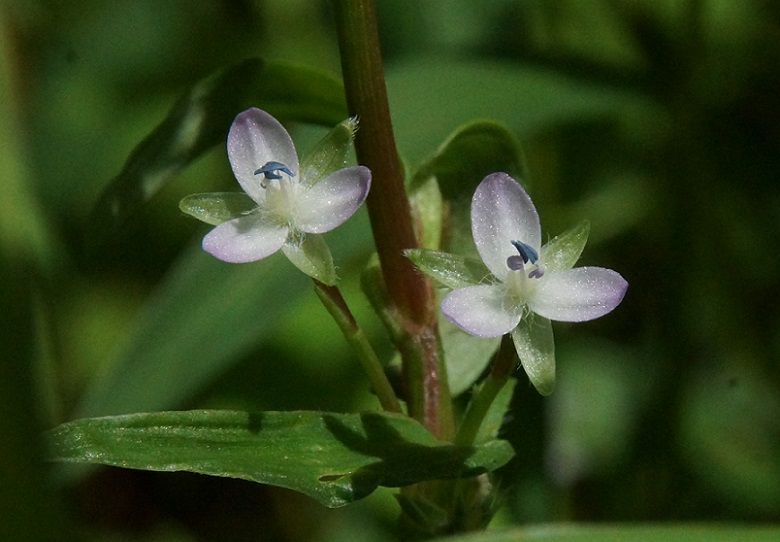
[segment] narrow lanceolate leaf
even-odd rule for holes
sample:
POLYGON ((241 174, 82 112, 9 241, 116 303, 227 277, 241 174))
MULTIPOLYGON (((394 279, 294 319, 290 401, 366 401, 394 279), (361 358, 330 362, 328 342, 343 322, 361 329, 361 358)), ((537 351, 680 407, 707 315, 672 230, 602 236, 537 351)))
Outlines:
POLYGON ((93 209, 89 221, 87 248, 94 250, 111 237, 138 209, 164 186, 177 173, 213 146, 225 142, 228 129, 236 114, 250 106, 259 106, 280 119, 316 123, 331 126, 337 124, 347 115, 342 86, 337 79, 311 70, 250 59, 212 75, 198 83, 174 105, 168 116, 132 152, 120 173, 109 183, 93 209))
POLYGON ((405 256, 410 259, 419 270, 433 278, 443 285, 453 289, 481 283, 491 275, 482 262, 476 259, 459 256, 440 251, 424 249, 409 249, 404 251, 405 256))
POLYGON ((437 440, 415 421, 404 416, 382 413, 342 414, 301 411, 256 413, 202 410, 198 411, 164 412, 78 420, 61 425, 48 434, 53 459, 58 461, 90 463, 158 471, 184 471, 242 479, 293 489, 312 497, 327 507, 339 507, 367 496, 379 486, 398 487, 426 480, 474 476, 500 467, 512 458, 513 452, 508 442, 494 439, 475 447, 458 447, 437 440))

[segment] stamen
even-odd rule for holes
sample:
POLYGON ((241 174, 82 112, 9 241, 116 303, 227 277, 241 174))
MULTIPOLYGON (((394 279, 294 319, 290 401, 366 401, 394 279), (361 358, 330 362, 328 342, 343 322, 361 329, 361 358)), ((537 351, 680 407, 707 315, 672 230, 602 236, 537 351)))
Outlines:
POLYGON ((512 245, 516 248, 522 258, 524 263, 529 263, 527 262, 536 263, 539 257, 535 249, 527 244, 516 240, 511 241, 512 245))
POLYGON ((521 270, 524 266, 524 262, 522 256, 511 256, 507 258, 507 266, 510 270, 515 271, 521 270))
POLYGON ((528 276, 530 278, 540 278, 543 276, 544 272, 544 268, 540 267, 537 267, 531 271, 528 276))
POLYGON ((254 172, 255 175, 262 174, 269 180, 278 180, 282 178, 280 172, 284 173, 291 177, 296 175, 290 170, 288 166, 280 162, 274 161, 270 161, 254 172))

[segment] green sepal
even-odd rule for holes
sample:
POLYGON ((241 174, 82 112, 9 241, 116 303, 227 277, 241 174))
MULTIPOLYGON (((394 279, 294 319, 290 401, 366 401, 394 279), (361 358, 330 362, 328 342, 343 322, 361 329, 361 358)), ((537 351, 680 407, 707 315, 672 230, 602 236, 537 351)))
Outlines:
POLYGON ((193 194, 185 197, 179 203, 180 210, 189 215, 210 225, 217 225, 249 213, 257 207, 257 203, 246 194, 242 192, 217 192, 193 194))
POLYGON ((329 174, 345 166, 349 153, 352 149, 355 133, 358 128, 358 121, 354 116, 343 121, 327 133, 304 158, 300 167, 300 182, 308 188, 329 174))
POLYGON ((552 272, 564 270, 572 268, 576 263, 580 256, 587 242, 590 229, 590 224, 586 219, 573 228, 549 241, 542 247, 540 258, 544 266, 546 272, 552 272))
POLYGON ((435 279, 443 285, 452 289, 481 283, 492 274, 479 259, 455 255, 440 251, 425 249, 408 249, 404 251, 404 255, 411 260, 418 269, 427 275, 435 279))
POLYGON ((298 244, 289 242, 282 246, 282 251, 289 260, 300 270, 307 275, 327 285, 335 285, 338 279, 330 250, 323 237, 316 234, 306 234, 298 244))
POLYGON ((511 333, 512 338, 520 361, 530 381, 541 395, 549 395, 553 392, 555 385, 555 347, 551 321, 536 314, 531 314, 521 320, 519 324, 511 333))
POLYGON ((184 471, 241 479, 288 488, 306 494, 327 507, 340 507, 367 496, 379 486, 400 487, 427 480, 469 477, 495 470, 510 460, 514 453, 508 442, 496 439, 476 446, 460 447, 438 440, 417 422, 405 416, 379 412, 347 414, 299 411, 251 413, 246 412, 198 410, 194 411, 163 412, 83 419, 60 425, 47 434, 52 459, 58 461, 99 464, 155 471, 184 471))

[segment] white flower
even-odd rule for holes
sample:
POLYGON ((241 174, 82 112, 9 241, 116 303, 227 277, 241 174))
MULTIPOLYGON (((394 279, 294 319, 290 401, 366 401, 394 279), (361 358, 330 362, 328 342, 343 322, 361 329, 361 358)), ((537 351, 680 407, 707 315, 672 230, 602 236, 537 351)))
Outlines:
POLYGON ((370 188, 371 176, 370 170, 364 166, 344 167, 324 176, 317 175, 316 168, 309 168, 301 175, 297 153, 289 134, 275 118, 260 109, 252 108, 237 115, 228 133, 227 148, 232 170, 242 189, 257 204, 254 208, 218 225, 204 237, 202 245, 205 250, 220 260, 236 263, 249 262, 262 259, 282 249, 291 261, 316 278, 310 254, 328 250, 320 241, 312 242, 308 239, 331 230, 345 222, 364 201, 370 188))
POLYGON ((482 337, 494 337, 511 333, 521 361, 531 380, 541 393, 548 394, 553 390, 555 372, 554 349, 550 320, 578 322, 594 319, 607 314, 623 300, 628 284, 616 271, 598 267, 571 268, 582 247, 576 250, 572 260, 571 254, 555 254, 555 247, 541 247, 541 232, 538 214, 529 196, 517 182, 505 173, 495 173, 486 177, 479 185, 472 199, 471 211, 472 233, 479 255, 493 276, 491 283, 467 286, 452 290, 441 302, 442 313, 452 322, 470 334, 482 337))

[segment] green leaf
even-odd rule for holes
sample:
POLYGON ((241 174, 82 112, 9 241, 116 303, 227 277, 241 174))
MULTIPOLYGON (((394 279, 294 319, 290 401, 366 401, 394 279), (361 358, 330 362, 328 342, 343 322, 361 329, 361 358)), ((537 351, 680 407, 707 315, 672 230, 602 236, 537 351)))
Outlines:
POLYGON ((488 441, 497 438, 498 433, 503 423, 510 404, 517 381, 516 379, 510 378, 498 394, 491 405, 489 410, 482 423, 476 438, 475 442, 479 443, 488 441))
POLYGON ((73 417, 90 417, 169 409, 174 408, 194 394, 262 340, 268 337, 301 294, 308 291, 306 277, 297 273, 291 273, 290 264, 280 254, 261 261, 239 265, 221 262, 203 251, 198 238, 178 260, 138 314, 134 327, 126 336, 116 358, 109 361, 107 369, 88 384, 73 417))
POLYGON ((184 197, 180 202, 179 206, 181 211, 210 225, 217 225, 232 219, 237 218, 250 212, 257 207, 257 203, 246 194, 242 192, 223 192, 219 193, 206 193, 194 194, 184 197))
POLYGON ((463 536, 443 538, 436 540, 455 542, 601 542, 609 541, 620 542, 754 542, 774 542, 780 538, 780 527, 756 527, 740 525, 727 525, 719 523, 710 525, 702 524, 689 525, 684 524, 656 526, 648 525, 579 525, 575 524, 557 525, 544 525, 503 531, 497 530, 463 536))
POLYGON ((438 281, 443 285, 450 288, 457 288, 482 283, 486 277, 491 277, 490 273, 481 261, 473 258, 469 258, 438 251, 426 249, 409 249, 404 251, 404 255, 411 260, 418 269, 438 281))
POLYGON ((134 149, 120 173, 107 186, 92 211, 89 223, 87 246, 94 252, 113 235, 140 207, 160 190, 179 171, 216 144, 224 144, 229 127, 236 114, 250 106, 259 106, 280 119, 309 122, 333 126, 347 115, 341 83, 332 77, 307 69, 271 63, 258 59, 250 59, 214 74, 198 83, 176 103, 165 120, 134 149))
POLYGON ((439 323, 441 339, 447 366, 447 373, 451 394, 457 396, 471 388, 471 387, 483 373, 500 344, 500 337, 488 338, 476 337, 465 332, 444 318, 440 318, 439 323))
POLYGON ((327 285, 335 285, 338 279, 331 253, 323 237, 316 234, 306 234, 300 244, 287 243, 282 247, 282 251, 297 268, 307 275, 327 285))
POLYGON ((507 441, 493 440, 476 447, 458 447, 437 440, 415 421, 407 417, 385 413, 340 414, 303 411, 253 413, 201 410, 197 411, 163 412, 77 420, 59 426, 48 434, 53 460, 99 464, 158 471, 186 471, 248 480, 292 489, 305 494, 330 507, 339 507, 367 496, 379 486, 398 487, 426 480, 467 477, 494 470, 507 462, 514 454, 507 441))
POLYGON ((551 272, 569 269, 573 267, 579 258, 587 242, 590 229, 590 225, 588 221, 582 221, 579 225, 554 238, 544 245, 541 250, 541 258, 546 272, 551 272))
MULTIPOLYGON (((310 281, 302 274, 293 272, 288 261, 281 255, 275 255, 260 261, 238 265, 221 262, 203 251, 198 238, 179 258, 139 312, 134 326, 123 339, 115 358, 107 361, 107 369, 90 381, 74 413, 74 417, 89 417, 175 409, 261 343, 270 339, 302 296, 310 294, 310 281)), ((329 234, 330 247, 339 260, 347 260, 368 252, 372 245, 366 216, 362 213, 329 234)))
POLYGON ((323 139, 319 141, 302 162, 300 169, 300 181, 307 186, 312 186, 322 178, 335 171, 344 167, 347 161, 348 155, 352 148, 355 133, 358 128, 357 118, 348 118, 329 131, 323 139))
POLYGON ((492 121, 475 121, 460 127, 444 142, 436 152, 415 174, 412 184, 412 188, 431 177, 435 177, 445 198, 450 199, 458 199, 463 196, 470 197, 476 187, 486 175, 498 171, 503 171, 515 177, 521 177, 524 169, 522 155, 517 139, 506 126, 492 121))
POLYGON ((473 60, 416 57, 396 64, 387 70, 388 91, 393 98, 393 124, 401 153, 412 162, 420 161, 451 132, 453 128, 476 119, 500 119, 522 140, 560 123, 597 118, 616 118, 632 108, 656 108, 649 99, 642 95, 609 85, 592 84, 543 68, 511 62, 489 61, 484 58, 473 60))
POLYGON ((555 347, 551 321, 536 314, 532 314, 522 319, 519 324, 511 333, 513 341, 522 365, 531 382, 541 395, 549 395, 553 392, 555 385, 555 347))

